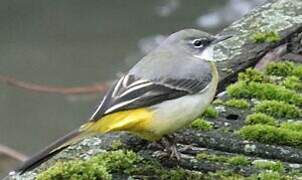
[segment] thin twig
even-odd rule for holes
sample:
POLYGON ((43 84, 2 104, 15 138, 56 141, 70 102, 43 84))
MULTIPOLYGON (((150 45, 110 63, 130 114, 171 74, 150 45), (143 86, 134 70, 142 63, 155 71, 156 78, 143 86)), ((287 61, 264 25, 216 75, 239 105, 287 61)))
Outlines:
POLYGON ((302 63, 302 55, 292 53, 289 53, 285 54, 282 58, 284 59, 293 61, 298 63, 302 63))
POLYGON ((0 145, 0 154, 3 154, 12 158, 20 161, 24 161, 28 158, 27 156, 23 154, 18 152, 15 150, 3 145, 0 145))
POLYGON ((259 60, 255 67, 255 68, 259 70, 263 70, 270 62, 275 61, 280 59, 280 57, 284 55, 287 51, 287 44, 282 44, 284 45, 281 45, 277 47, 269 52, 259 60))
POLYGON ((62 87, 45 85, 41 85, 23 81, 17 79, 12 77, 4 76, 0 75, 0 81, 12 86, 20 88, 27 90, 32 91, 47 93, 68 94, 83 94, 98 93, 103 92, 107 90, 108 86, 106 83, 97 83, 90 85, 74 87, 62 87))

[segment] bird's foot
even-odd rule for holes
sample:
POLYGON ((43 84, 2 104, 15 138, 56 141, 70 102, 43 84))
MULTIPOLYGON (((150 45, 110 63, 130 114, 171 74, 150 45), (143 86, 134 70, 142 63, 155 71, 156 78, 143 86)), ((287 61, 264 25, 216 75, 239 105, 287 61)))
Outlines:
POLYGON ((166 136, 162 138, 159 143, 164 147, 168 154, 170 159, 177 159, 179 162, 181 158, 181 154, 177 151, 176 144, 174 140, 174 137, 168 136, 166 136))
POLYGON ((178 162, 179 161, 181 160, 181 155, 177 150, 176 145, 172 145, 171 147, 170 145, 170 159, 172 159, 176 158, 178 162))
POLYGON ((147 146, 147 149, 154 149, 159 150, 163 150, 166 148, 159 142, 155 141, 151 143, 150 142, 147 146))

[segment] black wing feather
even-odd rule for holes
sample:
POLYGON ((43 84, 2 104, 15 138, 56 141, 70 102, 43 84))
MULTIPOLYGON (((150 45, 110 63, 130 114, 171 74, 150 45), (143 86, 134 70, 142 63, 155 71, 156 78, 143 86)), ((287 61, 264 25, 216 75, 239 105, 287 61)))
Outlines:
POLYGON ((201 91, 207 87, 211 80, 211 76, 205 78, 201 81, 196 79, 169 79, 155 80, 149 81, 138 78, 133 75, 124 76, 108 91, 103 100, 93 115, 90 120, 95 121, 100 119, 104 115, 119 111, 151 106, 152 105, 160 103, 164 101, 173 99, 181 97, 188 94, 193 94, 197 93, 201 91), (134 85, 132 84, 137 83, 134 85))

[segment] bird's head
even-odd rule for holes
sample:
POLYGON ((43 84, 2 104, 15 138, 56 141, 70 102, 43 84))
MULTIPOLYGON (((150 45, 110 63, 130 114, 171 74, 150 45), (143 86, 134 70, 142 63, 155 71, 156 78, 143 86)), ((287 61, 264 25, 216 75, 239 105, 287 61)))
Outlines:
POLYGON ((208 33, 195 29, 186 29, 179 31, 172 34, 164 41, 162 45, 166 47, 172 48, 172 51, 184 53, 188 54, 200 59, 210 61, 215 61, 213 57, 214 45, 218 43, 231 37, 233 37, 229 35, 223 36, 214 36, 208 33))

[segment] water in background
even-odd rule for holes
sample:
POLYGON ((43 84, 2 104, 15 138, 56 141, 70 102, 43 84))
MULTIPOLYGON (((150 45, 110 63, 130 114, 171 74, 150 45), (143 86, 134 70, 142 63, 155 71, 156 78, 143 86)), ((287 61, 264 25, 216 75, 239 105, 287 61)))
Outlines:
MULTIPOLYGON (((12 76, 18 79, 39 84, 63 86, 76 86, 85 85, 97 82, 103 82, 114 79, 121 72, 125 72, 145 53, 156 46, 167 34, 188 27, 200 28, 215 33, 250 10, 255 5, 265 0, 157 0, 133 0, 129 1, 119 0, 66 1, 38 0, 29 1, 3 0, 0 3, 0 75, 12 76)), ((0 83, 0 144, 4 144, 27 154, 32 154, 79 125, 89 117, 102 94, 84 95, 62 95, 47 93, 32 92, 0 83)))

